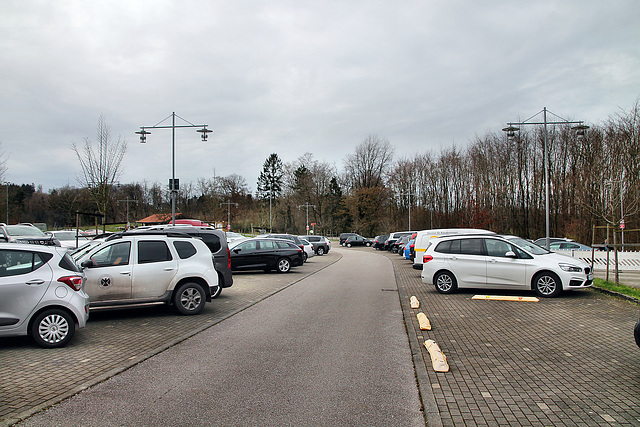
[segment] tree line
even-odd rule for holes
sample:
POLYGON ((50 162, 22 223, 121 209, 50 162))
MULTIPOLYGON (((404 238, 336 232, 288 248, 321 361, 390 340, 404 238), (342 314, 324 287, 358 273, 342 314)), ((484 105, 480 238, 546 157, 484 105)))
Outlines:
MULTIPOLYGON (((476 137, 464 147, 453 146, 397 158, 390 140, 370 134, 344 159, 341 171, 331 163, 315 159, 313 153, 305 153, 293 162, 283 163, 276 152, 265 160, 254 194, 242 175, 204 177, 195 182, 183 183, 177 196, 177 211, 184 217, 225 224, 230 219, 232 229, 243 232, 259 229, 305 234, 308 225, 316 234, 335 235, 348 230, 371 236, 400 230, 457 227, 483 228, 530 238, 545 236, 545 142, 543 126, 523 127, 513 138, 502 132, 491 132, 476 137)), ((620 221, 624 220, 626 242, 638 242, 640 186, 640 99, 630 109, 618 111, 599 124, 591 126, 584 137, 577 136, 568 125, 549 125, 547 138, 550 230, 551 236, 568 237, 584 243, 601 243, 606 236, 605 225, 620 232, 620 221)), ((52 228, 76 226, 76 212, 103 214, 105 223, 133 222, 152 214, 172 212, 169 189, 157 182, 118 184, 121 161, 126 151, 126 143, 118 139, 114 141, 104 120, 99 118, 97 145, 86 139, 83 147, 73 146, 84 172, 78 187, 68 186, 44 192, 33 184, 7 185, 7 217, 10 222, 45 222, 52 228)), ((81 220, 82 227, 93 226, 95 219, 85 215, 81 220)))

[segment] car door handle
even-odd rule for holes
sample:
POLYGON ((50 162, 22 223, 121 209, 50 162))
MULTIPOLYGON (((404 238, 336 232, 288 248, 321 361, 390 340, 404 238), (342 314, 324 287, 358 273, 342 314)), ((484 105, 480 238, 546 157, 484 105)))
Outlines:
POLYGON ((175 269, 172 267, 166 267, 165 266, 164 271, 171 271, 175 269))
POLYGON ((490 259, 489 262, 493 263, 497 263, 497 260, 495 259, 490 259))
POLYGON ((44 280, 40 279, 33 279, 31 280, 26 282, 27 285, 39 285, 44 283, 44 280))
POLYGON ((119 273, 122 275, 129 275, 130 277, 131 273, 130 271, 123 271, 119 273))
POLYGON ((457 260, 457 257, 456 256, 452 256, 451 259, 451 260, 455 260, 453 261, 457 260))

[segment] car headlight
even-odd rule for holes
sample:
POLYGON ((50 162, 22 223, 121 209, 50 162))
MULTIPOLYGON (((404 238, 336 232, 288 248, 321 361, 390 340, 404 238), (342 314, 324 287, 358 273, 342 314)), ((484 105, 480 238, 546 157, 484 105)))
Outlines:
POLYGON ((559 266, 562 270, 569 272, 582 272, 582 268, 574 265, 562 263, 560 263, 559 266))

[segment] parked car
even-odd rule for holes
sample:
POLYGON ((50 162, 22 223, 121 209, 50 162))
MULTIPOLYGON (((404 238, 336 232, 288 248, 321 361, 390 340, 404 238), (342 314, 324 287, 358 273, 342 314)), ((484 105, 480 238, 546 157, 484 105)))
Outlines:
POLYGON ((91 239, 82 234, 82 230, 75 231, 77 230, 59 230, 55 231, 47 231, 45 234, 52 236, 59 241, 62 247, 69 249, 75 249, 80 246, 89 241, 91 241, 91 239))
POLYGON ((303 262, 307 262, 308 258, 312 257, 316 254, 315 253, 313 246, 309 241, 303 238, 300 238, 301 241, 303 245, 303 262))
MULTIPOLYGON (((566 238, 562 238, 550 237, 549 239, 550 245, 551 243, 560 242, 570 242, 573 240, 566 238)), ((546 244, 546 237, 542 238, 540 238, 532 242, 539 246, 544 248, 546 244)))
POLYGON ((546 250, 530 242, 515 236, 487 235, 459 235, 434 239, 434 243, 426 249, 421 277, 423 282, 435 286, 438 292, 446 294, 455 292, 459 288, 485 288, 515 290, 532 290, 542 297, 556 297, 564 290, 581 289, 592 286, 593 272, 588 264, 580 260, 546 250))
POLYGON ((69 343, 74 335, 76 328, 84 328, 89 317, 89 298, 83 288, 86 277, 69 256, 66 249, 53 246, 37 246, 28 244, 0 243, 0 336, 30 335, 39 346, 46 348, 62 347, 69 343))
POLYGON ((186 234, 203 240, 211 252, 218 277, 218 286, 211 294, 212 299, 216 298, 221 294, 222 289, 231 287, 233 284, 233 278, 230 263, 230 254, 228 244, 228 231, 226 234, 223 230, 208 226, 175 225, 175 227, 168 225, 161 229, 168 231, 173 231, 186 234))
POLYGON ((410 240, 409 240, 405 246, 404 245, 403 255, 405 259, 409 260, 413 260, 413 259, 415 252, 414 250, 415 246, 415 238, 414 238, 410 240))
POLYGON ((302 242, 299 237, 294 235, 288 234, 267 234, 263 235, 260 235, 256 237, 261 238, 265 237, 289 240, 291 241, 299 247, 304 250, 302 242))
POLYGON ((393 253, 397 253, 401 255, 403 254, 405 245, 410 239, 411 235, 403 235, 394 242, 391 247, 390 251, 393 253))
POLYGON ((348 247, 357 246, 364 246, 369 247, 373 244, 373 240, 357 235, 353 236, 351 236, 346 239, 344 245, 344 246, 348 247))
MULTIPOLYGON (((575 242, 566 241, 566 242, 559 241, 550 243, 550 251, 561 250, 568 250, 589 251, 593 251, 592 247, 575 242)), ((544 243, 541 244, 544 246, 544 243)))
POLYGON ((402 236, 405 235, 409 235, 413 234, 413 231, 406 231, 402 232, 398 232, 390 233, 388 238, 387 239, 384 244, 384 250, 386 250, 391 251, 394 246, 395 242, 402 236))
POLYGON ((640 319, 639 319, 635 326, 634 331, 634 337, 637 345, 640 347, 640 319))
POLYGON ((24 223, 12 225, 8 225, 4 223, 0 223, 0 241, 15 243, 25 243, 49 246, 61 246, 60 242, 52 236, 46 234, 41 230, 33 225, 28 223, 24 223))
POLYGON ((276 270, 280 273, 288 273, 292 267, 303 265, 303 249, 290 240, 264 237, 257 237, 255 238, 232 242, 230 246, 231 258, 231 267, 233 271, 254 270, 258 269, 267 272, 272 270, 276 270))
POLYGON ((373 247, 378 250, 380 250, 384 249, 384 245, 386 240, 387 240, 389 236, 388 234, 386 235, 382 235, 376 236, 373 240, 373 247))
POLYGON ((346 239, 351 236, 358 236, 358 234, 356 233, 341 233, 339 237, 339 244, 342 246, 346 245, 345 244, 346 239))
POLYGON ((312 235, 307 235, 305 236, 298 236, 301 238, 305 238, 313 245, 315 253, 320 256, 324 255, 324 254, 328 253, 331 248, 331 243, 329 239, 324 236, 312 235))
POLYGON ((205 303, 211 301, 211 295, 218 291, 218 275, 215 269, 211 251, 201 239, 177 232, 148 230, 143 233, 133 231, 115 234, 80 258, 80 264, 87 277, 85 291, 89 296, 92 307, 159 302, 173 305, 178 312, 185 315, 199 314, 204 308, 205 303))
POLYGON ((464 228, 450 228, 448 229, 430 229, 418 231, 416 235, 416 240, 414 249, 413 268, 418 270, 422 270, 424 252, 431 243, 432 245, 432 239, 436 239, 440 237, 455 235, 478 234, 495 234, 494 232, 482 229, 464 228))
POLYGON ((226 234, 227 242, 229 243, 233 241, 241 239, 246 239, 244 238, 246 237, 241 234, 235 232, 229 231, 227 231, 226 234))

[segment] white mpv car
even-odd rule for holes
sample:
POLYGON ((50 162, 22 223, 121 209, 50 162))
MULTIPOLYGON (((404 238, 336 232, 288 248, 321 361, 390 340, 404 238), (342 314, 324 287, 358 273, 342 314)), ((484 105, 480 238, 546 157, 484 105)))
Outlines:
POLYGON ((593 281, 593 273, 591 267, 583 261, 549 251, 518 237, 494 235, 465 235, 432 239, 431 244, 425 251, 423 257, 422 282, 435 286, 437 291, 446 294, 455 292, 459 288, 483 288, 517 290, 532 290, 542 297, 554 297, 564 290, 580 289, 590 287, 593 281))

